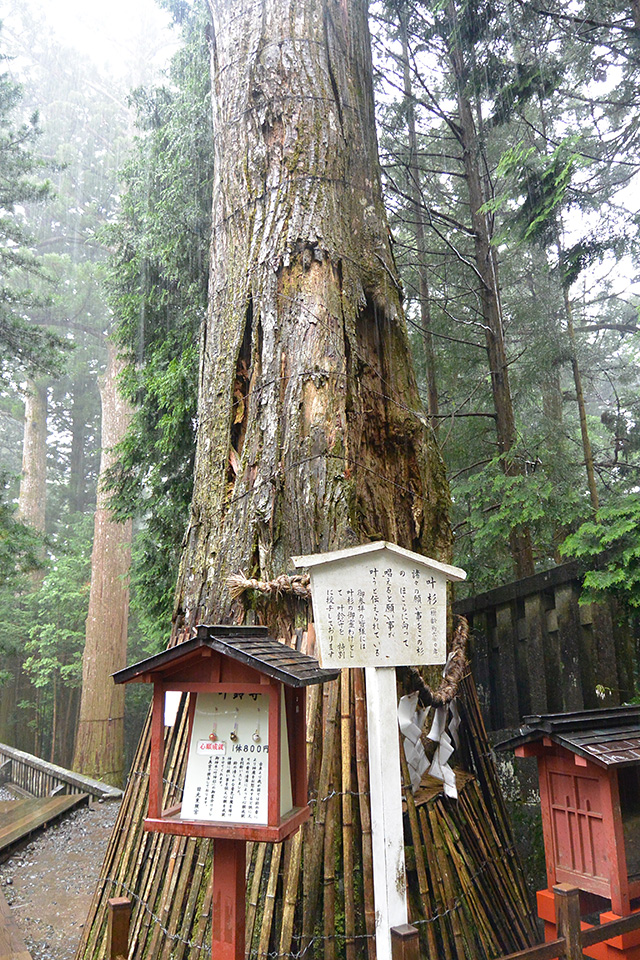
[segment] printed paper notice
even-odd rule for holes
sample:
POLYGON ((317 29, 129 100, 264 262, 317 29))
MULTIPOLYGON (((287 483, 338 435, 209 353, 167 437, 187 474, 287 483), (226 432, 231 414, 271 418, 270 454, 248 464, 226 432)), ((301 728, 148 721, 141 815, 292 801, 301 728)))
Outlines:
POLYGON ((197 697, 180 818, 207 821, 266 824, 268 815, 268 696, 263 694, 229 693, 199 693, 197 697))

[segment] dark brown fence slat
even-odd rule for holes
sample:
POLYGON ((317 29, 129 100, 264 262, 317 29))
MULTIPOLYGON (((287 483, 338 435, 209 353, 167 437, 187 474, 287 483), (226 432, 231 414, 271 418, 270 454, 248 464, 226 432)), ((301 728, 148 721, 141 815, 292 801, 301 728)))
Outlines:
POLYGON ((483 710, 489 730, 517 729, 521 717, 530 712, 557 712, 617 704, 633 695, 635 670, 637 664, 636 643, 637 626, 632 623, 630 610, 612 601, 581 606, 579 602, 584 572, 577 564, 564 564, 545 572, 454 603, 452 612, 468 617, 471 629, 470 659, 473 672, 480 685, 483 710))
POLYGON ((583 949, 590 947, 606 939, 610 939, 614 937, 640 930, 640 911, 629 916, 581 931, 581 944, 583 949))
POLYGON ((534 947, 502 957, 500 960, 552 960, 557 957, 564 957, 565 953, 565 941, 563 937, 555 940, 540 944, 534 947))
POLYGON ((561 883, 553 887, 557 922, 558 932, 565 941, 565 954, 566 960, 583 960, 580 936, 581 931, 580 920, 580 892, 577 888, 565 883, 561 883))

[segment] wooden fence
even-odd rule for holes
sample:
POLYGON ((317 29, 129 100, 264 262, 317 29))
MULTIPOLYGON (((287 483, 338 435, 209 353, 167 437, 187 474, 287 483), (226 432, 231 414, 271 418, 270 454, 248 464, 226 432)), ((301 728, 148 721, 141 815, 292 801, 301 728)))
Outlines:
MULTIPOLYGON (((580 917, 580 890, 568 884, 562 883, 554 887, 554 897, 557 922, 558 938, 500 958, 500 960, 553 960, 558 957, 567 960, 583 960, 585 950, 616 937, 621 937, 640 930, 640 912, 597 926, 582 925, 580 917)), ((421 960, 418 930, 412 925, 406 924, 391 930, 392 960, 421 960)), ((117 954, 111 953, 110 960, 115 960, 117 954)))
POLYGON ((122 795, 121 791, 107 784, 77 774, 6 745, 0 743, 0 770, 2 782, 13 784, 30 795, 36 797, 44 797, 56 794, 88 794, 96 799, 119 799, 122 795))
POLYGON ((623 702, 635 693, 636 641, 632 616, 614 605, 579 605, 582 577, 579 565, 572 562, 453 604, 453 611, 469 619, 472 636, 470 649, 471 661, 486 724, 492 731, 516 728, 524 715, 589 709, 623 702))
POLYGON ((597 926, 587 926, 583 930, 580 918, 579 889, 563 883, 553 887, 559 938, 510 955, 500 960, 551 960, 563 957, 567 960, 582 960, 585 950, 596 945, 640 930, 640 912, 597 926))

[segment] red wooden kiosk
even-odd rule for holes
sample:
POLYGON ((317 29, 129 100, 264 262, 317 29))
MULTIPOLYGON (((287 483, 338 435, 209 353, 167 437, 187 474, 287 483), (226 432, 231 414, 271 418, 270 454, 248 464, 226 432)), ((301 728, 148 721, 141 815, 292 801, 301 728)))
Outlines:
POLYGON ((214 839, 213 899, 212 903, 213 955, 217 960, 245 960, 245 841, 280 841, 294 833, 310 815, 307 794, 305 696, 306 686, 335 679, 340 671, 321 668, 316 660, 268 636, 267 628, 200 625, 193 638, 114 674, 115 683, 153 683, 153 697, 148 815, 143 824, 147 830, 214 839), (165 694, 172 691, 189 694, 189 752, 182 804, 162 810, 164 759, 165 694))
MULTIPOLYGON (((513 748, 517 757, 537 757, 548 888, 537 893, 538 914, 544 920, 547 940, 556 937, 553 886, 558 883, 570 883, 581 891, 582 916, 599 912, 602 923, 640 910, 640 706, 625 707, 525 717, 519 735, 498 745, 500 750, 513 748)), ((640 932, 616 938, 584 951, 598 960, 640 960, 640 932)))

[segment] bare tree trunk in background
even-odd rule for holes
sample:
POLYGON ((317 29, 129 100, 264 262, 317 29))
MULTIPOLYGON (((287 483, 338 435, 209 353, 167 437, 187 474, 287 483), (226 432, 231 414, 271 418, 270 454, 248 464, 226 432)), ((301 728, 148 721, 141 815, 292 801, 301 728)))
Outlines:
MULTIPOLYGON (((47 386, 42 382, 28 381, 25 399, 23 453, 17 517, 39 533, 45 533, 46 505, 46 450, 47 428, 47 386)), ((0 741, 30 752, 35 750, 34 734, 28 722, 30 718, 23 709, 18 716, 18 704, 22 701, 31 701, 34 697, 34 690, 23 670, 23 658, 19 652, 1 667, 13 675, 13 680, 1 687, 0 704, 0 741)), ((28 576, 34 589, 40 584, 43 574, 37 569, 28 576)))
POLYGON ((25 398, 25 421, 22 468, 17 517, 40 533, 45 532, 46 502, 46 450, 47 428, 47 388, 45 384, 29 381, 25 398))
MULTIPOLYGON (((563 282, 563 301, 567 331, 570 347, 571 364, 576 394, 584 461, 591 506, 595 515, 600 507, 595 475, 595 469, 587 418, 586 405, 582 383, 582 376, 578 359, 576 338, 573 320, 573 308, 566 283, 563 282)), ((557 234, 557 245, 563 276, 565 271, 564 263, 565 259, 559 228, 557 234)))
POLYGON ((409 143, 409 155, 407 165, 409 186, 408 190, 411 200, 411 211, 419 284, 420 318, 421 343, 427 384, 427 408, 434 431, 438 432, 439 399, 437 386, 435 353, 432 333, 426 238, 426 228, 422 195, 420 166, 418 160, 418 144, 409 57, 406 14, 403 10, 398 10, 402 47, 404 92, 407 116, 407 128, 409 143))
MULTIPOLYGON (((124 688, 113 684, 110 675, 126 665, 129 594, 128 578, 131 556, 132 521, 116 522, 108 506, 108 497, 99 479, 94 527, 89 608, 87 615, 80 714, 74 753, 73 770, 118 786, 122 783, 124 756, 124 688)), ((123 436, 130 418, 130 409, 117 390, 117 376, 123 365, 110 344, 107 368, 101 384, 102 418, 102 448, 100 470, 100 478, 115 460, 113 448, 123 436)))
MULTIPOLYGON (((195 623, 243 621, 243 604, 230 598, 224 580, 236 570, 266 579, 290 569, 290 556, 386 538, 417 551, 445 559, 449 556, 448 492, 444 470, 423 415, 411 362, 379 180, 366 0, 211 0, 213 116, 215 163, 210 310, 202 335, 198 443, 191 515, 176 596, 174 643, 184 638, 195 623)), ((140 818, 129 813, 148 763, 148 739, 143 740, 133 768, 99 898, 88 921, 78 957, 97 956, 97 934, 115 874, 134 892, 142 887, 140 865, 160 873, 175 840, 143 834, 140 818)), ((157 916, 180 916, 180 937, 187 940, 203 929, 190 905, 196 893, 182 875, 170 882, 159 877, 146 907, 157 916), (186 890, 190 899, 176 904, 175 890, 186 890)), ((280 601, 255 611, 278 637, 291 638, 295 627, 305 628, 309 611, 305 603, 280 601)), ((167 733, 167 804, 178 798, 186 748, 183 723, 167 733)), ((301 887, 309 880, 309 826, 301 838, 301 883, 286 895, 302 901, 301 887)), ((309 733, 312 771, 318 771, 326 740, 320 724, 309 733)), ((134 956, 143 956, 152 939, 158 951, 159 929, 137 928, 134 956)), ((191 860, 178 869, 191 870, 204 895, 208 878, 191 860)), ((305 899, 305 925, 316 922, 305 899)))
MULTIPOLYGON (((480 169, 481 150, 470 100, 466 92, 467 72, 463 52, 460 46, 456 4, 451 0, 446 7, 450 24, 449 53, 456 86, 458 138, 462 149, 475 247, 475 265, 478 273, 480 301, 491 380, 496 424, 497 443, 502 469, 506 476, 520 476, 523 470, 510 454, 516 439, 516 431, 505 344, 497 259, 492 245, 486 214, 480 211, 486 201, 480 169)), ((534 574, 533 548, 529 528, 523 525, 514 528, 510 535, 510 549, 517 578, 534 574)))

